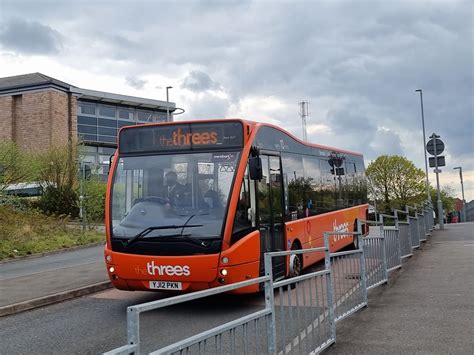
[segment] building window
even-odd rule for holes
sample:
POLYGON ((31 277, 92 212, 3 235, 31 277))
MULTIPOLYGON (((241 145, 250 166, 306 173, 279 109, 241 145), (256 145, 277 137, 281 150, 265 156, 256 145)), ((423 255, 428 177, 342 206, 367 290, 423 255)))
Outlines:
POLYGON ((137 110, 137 117, 138 121, 139 121, 145 122, 152 121, 153 113, 154 112, 149 111, 145 111, 137 110))
POLYGON ((96 142, 97 140, 97 135, 87 134, 85 134, 79 133, 80 138, 85 141, 87 141, 96 142))
POLYGON ((96 106, 95 104, 88 103, 84 103, 80 102, 78 106, 78 113, 84 115, 91 115, 95 116, 96 114, 95 110, 96 106))
POLYGON ((78 124, 89 125, 97 126, 97 119, 96 117, 78 116, 78 124))
POLYGON ((134 120, 134 110, 130 109, 121 109, 123 108, 119 109, 119 118, 122 119, 130 120, 134 120))
MULTIPOLYGON (((166 122, 167 120, 167 113, 165 112, 155 112, 153 116, 155 121, 158 122, 166 122)), ((171 116, 171 113, 170 114, 171 116)))
POLYGON ((100 115, 98 116, 115 118, 115 107, 111 106, 98 105, 98 110, 99 108, 98 113, 100 115))
POLYGON ((96 126, 92 126, 78 125, 78 131, 79 133, 92 134, 97 134, 97 128, 96 126))
POLYGON ((117 121, 115 120, 106 119, 98 118, 98 125, 100 126, 107 127, 111 127, 116 128, 117 126, 117 121))

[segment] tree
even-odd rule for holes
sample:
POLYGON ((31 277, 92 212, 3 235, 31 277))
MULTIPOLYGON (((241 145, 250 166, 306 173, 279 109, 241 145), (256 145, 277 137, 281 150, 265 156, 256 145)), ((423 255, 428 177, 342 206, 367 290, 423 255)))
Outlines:
POLYGON ((78 214, 78 197, 76 192, 78 184, 77 167, 77 162, 79 159, 78 147, 69 144, 65 146, 54 146, 43 152, 37 154, 36 158, 38 166, 38 180, 45 186, 45 190, 39 202, 39 207, 45 212, 57 214, 67 214, 76 217, 78 214))
MULTIPOLYGON (((443 208, 444 211, 449 212, 453 211, 455 206, 455 193, 453 188, 449 185, 446 185, 440 188, 440 197, 442 202, 443 208)), ((430 186, 430 192, 432 201, 436 215, 436 217, 438 213, 437 208, 437 192, 436 188, 430 186)))
POLYGON ((14 184, 34 181, 35 177, 35 164, 31 154, 27 152, 21 151, 15 143, 8 141, 0 141, 0 195, 2 195, 4 191, 9 185, 14 184))
POLYGON ((383 155, 370 163, 367 169, 366 173, 371 182, 371 192, 376 200, 379 201, 380 210, 390 211, 394 208, 403 208, 407 205, 412 205, 420 203, 425 199, 425 173, 414 165, 411 161, 403 157, 395 155, 391 156, 383 155))

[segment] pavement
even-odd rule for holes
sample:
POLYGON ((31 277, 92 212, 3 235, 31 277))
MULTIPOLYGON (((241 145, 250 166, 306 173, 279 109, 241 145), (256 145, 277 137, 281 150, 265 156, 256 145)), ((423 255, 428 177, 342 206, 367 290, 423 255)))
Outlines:
POLYGON ((414 257, 405 260, 402 269, 392 274, 387 285, 369 292, 369 303, 366 309, 351 316, 337 324, 337 334, 336 343, 326 353, 331 354, 472 354, 474 350, 474 223, 446 224, 443 231, 436 230, 426 243, 422 243, 421 250, 415 252, 414 257))
POLYGON ((0 316, 11 314, 61 301, 111 287, 107 275, 103 258, 103 245, 96 245, 91 247, 79 248, 58 253, 47 254, 40 257, 23 258, 0 264, 0 316))

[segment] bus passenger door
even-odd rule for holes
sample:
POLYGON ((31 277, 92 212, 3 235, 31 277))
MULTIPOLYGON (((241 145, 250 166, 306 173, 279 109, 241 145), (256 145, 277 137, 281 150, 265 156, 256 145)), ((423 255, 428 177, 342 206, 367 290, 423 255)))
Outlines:
MULTIPOLYGON (((279 156, 261 155, 263 175, 263 179, 258 182, 257 190, 259 231, 261 235, 261 267, 263 272, 263 256, 265 252, 285 250, 284 245, 283 195, 283 189, 281 169, 279 156)), ((273 265, 273 274, 275 280, 285 276, 286 270, 285 257, 275 257, 272 259, 273 265)))

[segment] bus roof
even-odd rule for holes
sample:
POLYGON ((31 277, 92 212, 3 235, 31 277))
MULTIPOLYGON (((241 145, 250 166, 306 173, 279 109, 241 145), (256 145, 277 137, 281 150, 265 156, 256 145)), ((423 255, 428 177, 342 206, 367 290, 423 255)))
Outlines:
POLYGON ((359 156, 363 157, 363 154, 361 153, 343 149, 313 143, 305 142, 300 139, 289 132, 276 125, 262 122, 258 122, 245 119, 237 118, 224 118, 220 119, 214 119, 192 120, 175 121, 171 122, 147 123, 130 126, 125 126, 119 129, 119 132, 125 129, 131 129, 139 127, 148 126, 170 125, 181 124, 189 124, 198 122, 201 123, 206 123, 232 121, 239 121, 245 124, 251 128, 250 134, 254 130, 263 127, 270 127, 278 130, 282 132, 298 142, 299 143, 306 146, 348 154, 359 156))

